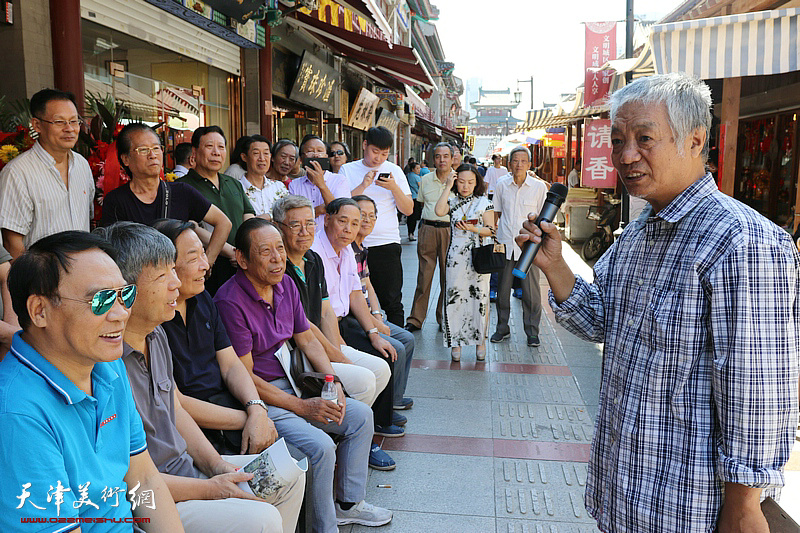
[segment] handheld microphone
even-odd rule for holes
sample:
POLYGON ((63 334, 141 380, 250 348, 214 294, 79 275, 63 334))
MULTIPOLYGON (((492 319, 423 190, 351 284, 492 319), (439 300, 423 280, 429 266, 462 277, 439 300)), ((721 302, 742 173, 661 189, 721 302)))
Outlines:
MULTIPOLYGON (((544 221, 551 222, 553 221, 568 192, 568 188, 564 185, 560 183, 554 183, 551 187, 539 215, 534 223, 538 226, 544 221)), ((541 243, 535 243, 528 241, 524 245, 521 255, 512 273, 516 278, 525 279, 528 271, 539 248, 541 243)), ((543 235, 543 240, 546 236, 547 235, 543 235)))

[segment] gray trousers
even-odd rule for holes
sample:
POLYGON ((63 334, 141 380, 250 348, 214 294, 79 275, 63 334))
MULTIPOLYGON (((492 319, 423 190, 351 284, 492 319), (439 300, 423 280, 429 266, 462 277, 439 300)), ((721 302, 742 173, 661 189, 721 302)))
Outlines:
POLYGON ((400 405, 404 396, 412 362, 415 343, 414 335, 410 332, 399 326, 385 320, 385 324, 389 326, 391 335, 380 335, 394 346, 398 356, 394 366, 394 371, 392 376, 393 382, 393 405, 400 405))
MULTIPOLYGON (((359 502, 365 499, 369 456, 374 428, 372 410, 361 402, 348 398, 343 423, 339 425, 332 423, 321 425, 311 422, 290 411, 270 405, 268 415, 275 425, 278 433, 308 457, 311 463, 311 496, 314 520, 312 527, 313 533, 334 533, 338 532, 334 504, 334 466, 336 470, 335 498, 343 502, 359 502), (336 445, 327 433, 343 436, 336 445)), ((295 395, 287 378, 280 378, 269 383, 289 394, 295 395)))
MULTIPOLYGON (((539 325, 542 311, 541 292, 539 281, 540 270, 535 266, 531 265, 526 278, 521 280, 524 330, 527 336, 539 336, 539 325)), ((508 324, 510 313, 510 295, 514 277, 512 273, 517 261, 507 259, 504 270, 500 274, 496 305, 498 315, 496 332, 505 334, 510 332, 508 324)))

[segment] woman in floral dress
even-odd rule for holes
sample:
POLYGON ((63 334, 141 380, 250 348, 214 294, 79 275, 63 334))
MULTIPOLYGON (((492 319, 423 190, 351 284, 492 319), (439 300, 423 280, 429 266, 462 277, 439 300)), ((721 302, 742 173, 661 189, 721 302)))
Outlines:
POLYGON ((485 342, 488 323, 490 274, 478 274, 473 267, 471 251, 475 246, 480 246, 484 238, 492 235, 494 231, 494 214, 492 202, 485 196, 485 183, 474 165, 462 164, 457 169, 457 175, 449 178, 447 187, 435 206, 435 212, 438 216, 451 215, 451 238, 446 260, 445 283, 444 344, 451 349, 451 359, 456 362, 460 361, 462 346, 476 345, 476 357, 479 362, 485 360, 486 348, 485 342))

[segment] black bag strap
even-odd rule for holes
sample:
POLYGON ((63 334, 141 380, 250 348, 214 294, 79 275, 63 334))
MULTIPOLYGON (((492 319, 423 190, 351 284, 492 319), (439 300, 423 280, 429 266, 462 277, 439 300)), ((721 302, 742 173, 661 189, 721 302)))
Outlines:
POLYGON ((169 218, 170 198, 170 187, 162 180, 159 185, 162 190, 162 218, 169 218))

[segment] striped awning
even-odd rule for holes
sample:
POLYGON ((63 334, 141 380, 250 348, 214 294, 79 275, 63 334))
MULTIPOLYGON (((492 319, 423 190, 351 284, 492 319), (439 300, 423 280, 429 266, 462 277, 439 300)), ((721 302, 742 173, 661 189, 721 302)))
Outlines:
POLYGON ((695 75, 702 79, 711 79, 783 73, 800 70, 800 41, 798 37, 800 7, 724 16, 662 24, 652 26, 651 43, 656 73, 685 72, 695 75))
POLYGON ((519 132, 565 126, 570 123, 579 121, 585 118, 598 115, 608 111, 608 106, 591 106, 587 108, 579 108, 570 113, 559 115, 553 115, 549 109, 532 112, 528 111, 528 118, 524 123, 517 127, 515 131, 519 132), (541 115, 535 115, 538 119, 533 120, 532 113, 540 113, 544 111, 548 113, 541 115))

